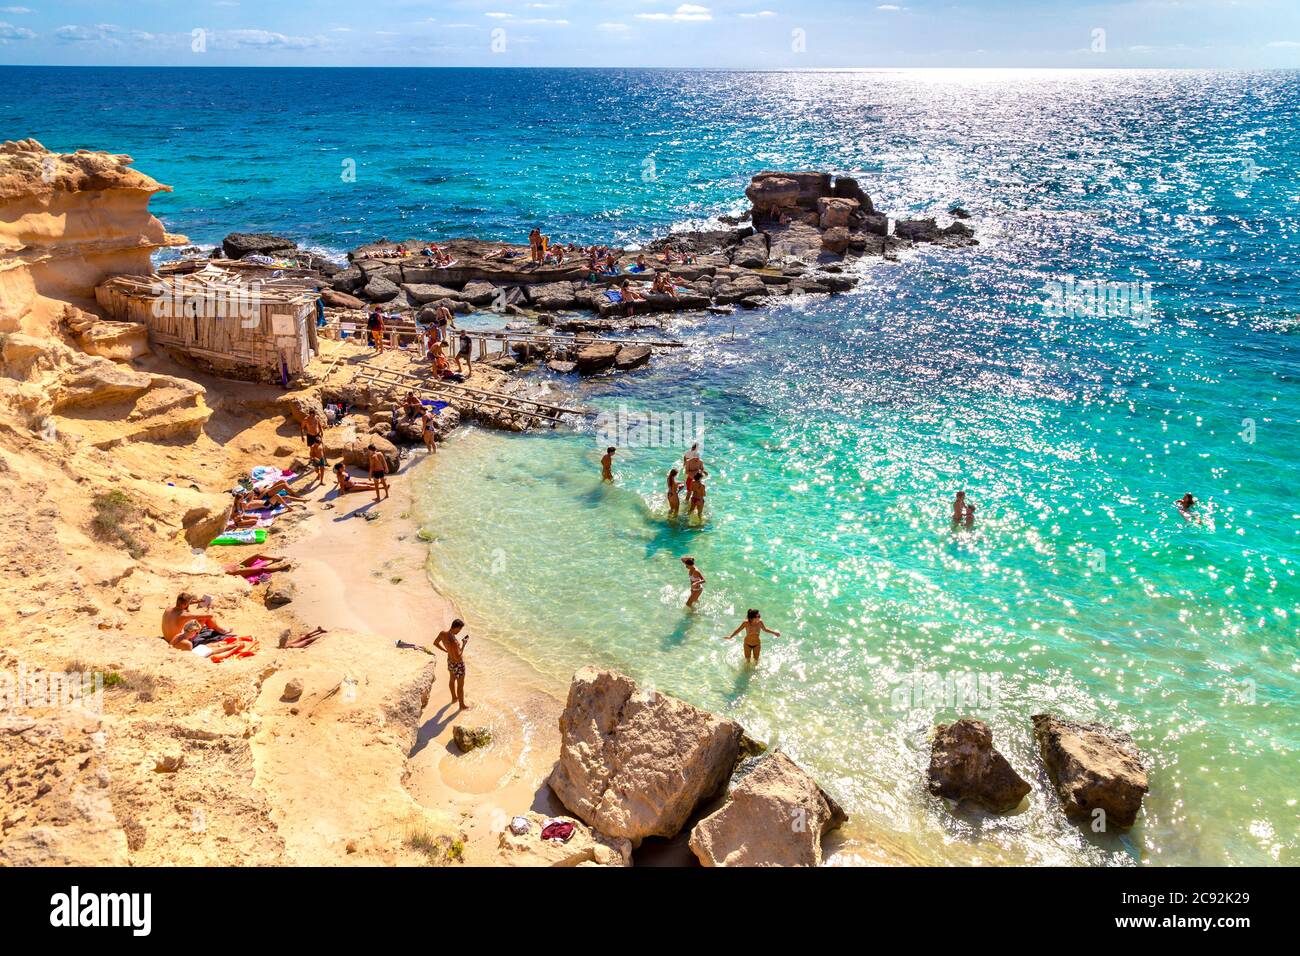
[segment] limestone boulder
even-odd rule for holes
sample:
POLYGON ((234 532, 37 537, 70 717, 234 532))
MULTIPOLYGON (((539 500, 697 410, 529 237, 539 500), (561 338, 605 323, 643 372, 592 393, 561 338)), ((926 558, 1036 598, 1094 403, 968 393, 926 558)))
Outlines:
POLYGON ((463 752, 468 752, 475 749, 488 746, 492 742, 493 736, 491 729, 484 726, 470 726, 458 724, 453 726, 453 739, 457 747, 463 752))
POLYGON ((848 227, 853 216, 859 209, 858 201, 852 199, 832 197, 822 197, 818 202, 818 210, 820 218, 820 226, 823 230, 835 227, 848 227))
POLYGON ((749 236, 737 245, 732 252, 731 261, 736 266, 747 268, 765 268, 768 263, 768 243, 766 235, 760 233, 749 236))
POLYGON ((384 457, 390 475, 396 473, 400 465, 400 455, 396 446, 389 440, 379 435, 372 434, 358 438, 343 445, 339 450, 340 455, 346 465, 364 468, 368 465, 369 452, 367 446, 373 444, 384 457))
POLYGON ((778 749, 744 763, 738 773, 738 778, 723 806, 697 823, 690 834, 689 847, 703 866, 820 866, 822 859, 821 843, 826 834, 846 822, 845 812, 794 761, 778 749))
POLYGON ((499 858, 502 865, 518 867, 544 867, 604 866, 625 867, 631 865, 632 845, 628 839, 607 837, 570 817, 547 817, 532 810, 520 815, 504 827, 499 839, 499 858), (541 835, 548 822, 572 824, 572 831, 567 840, 543 839, 541 835), (526 822, 527 826, 515 826, 516 821, 526 822))
POLYGON ((850 232, 845 226, 834 226, 823 233, 821 239, 821 245, 824 250, 833 254, 842 255, 848 250, 850 243, 850 232))
POLYGON ((240 259, 247 254, 270 255, 297 250, 297 245, 294 240, 266 233, 231 233, 223 239, 222 250, 229 259, 240 259))
POLYGON ((532 306, 537 309, 548 311, 560 311, 573 308, 577 303, 574 283, 566 281, 543 283, 529 289, 529 294, 532 306))
POLYGON ((223 531, 230 516, 232 503, 228 496, 213 496, 209 502, 189 508, 182 517, 182 525, 187 544, 193 549, 206 549, 211 541, 223 531))
POLYGON ((50 391, 54 410, 61 411, 70 408, 85 408, 138 398, 152 387, 153 379, 149 374, 128 368, 106 359, 96 357, 76 368, 65 371, 50 391))
POLYGON ((366 303, 361 299, 344 291, 339 291, 332 288, 325 288, 320 291, 319 296, 327 307, 345 309, 362 310, 366 308, 366 303))
POLYGON ((548 782, 567 810, 604 835, 629 839, 634 847, 647 837, 673 837, 683 828, 701 802, 717 793, 728 780, 737 758, 742 731, 738 724, 653 690, 641 691, 631 677, 587 667, 575 673, 560 720, 561 754, 548 782))
POLYGON ((1130 828, 1134 823, 1143 798, 1149 789, 1148 777, 1137 747, 1129 735, 1099 723, 1070 721, 1048 713, 1032 716, 1034 732, 1042 758, 1067 816, 1079 820, 1094 821, 1098 810, 1103 811, 1105 827, 1130 828))
POLYGON ((613 366, 621 347, 616 343, 601 342, 585 345, 576 352, 575 364, 578 372, 585 375, 594 374, 607 370, 613 366))
POLYGON ((335 274, 330 281, 331 286, 334 290, 345 293, 354 293, 366 283, 366 276, 358 266, 352 265, 335 274))
POLYGON ((488 281, 471 281, 465 285, 459 296, 461 300, 476 306, 489 305, 497 298, 499 291, 497 287, 488 281))
POLYGON ((1002 754, 994 748, 990 729, 981 720, 963 718, 950 725, 939 725, 934 736, 929 772, 929 790, 935 795, 960 802, 967 801, 995 813, 1004 813, 1015 809, 1030 791, 1030 785, 1019 776, 1002 754))
POLYGON ((401 287, 406 294, 409 301, 416 304, 423 305, 443 299, 457 300, 459 293, 442 285, 426 283, 405 283, 401 287))
POLYGON ((648 363, 653 349, 647 345, 626 345, 620 347, 615 357, 614 365, 617 370, 624 371, 633 369, 648 363))
POLYGON ((362 295, 372 303, 388 302, 396 298, 400 290, 398 286, 390 280, 380 276, 374 276, 368 280, 362 290, 362 295))
POLYGON ((86 353, 106 358, 116 362, 129 362, 148 353, 149 348, 147 327, 143 323, 110 321, 97 321, 78 335, 78 342, 86 353))

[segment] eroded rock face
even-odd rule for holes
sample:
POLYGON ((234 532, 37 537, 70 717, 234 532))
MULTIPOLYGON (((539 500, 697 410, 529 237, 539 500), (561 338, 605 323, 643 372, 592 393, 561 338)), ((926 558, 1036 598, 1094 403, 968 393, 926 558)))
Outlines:
POLYGON ((583 866, 608 866, 623 867, 631 865, 632 844, 626 839, 608 837, 585 826, 581 821, 567 817, 549 818, 531 810, 519 816, 529 824, 521 833, 515 833, 509 824, 503 829, 499 841, 500 863, 509 866, 537 866, 560 867, 583 866), (541 833, 549 820, 571 823, 573 830, 567 841, 542 839, 541 833))
POLYGON ((1048 714, 1032 716, 1034 731, 1043 760, 1067 815, 1073 819, 1094 821, 1096 810, 1104 811, 1104 826, 1126 828, 1133 826, 1143 797, 1149 790, 1148 778, 1136 745, 1129 735, 1101 724, 1071 721, 1048 714))
POLYGON ((628 838, 634 847, 647 837, 672 837, 682 829, 700 802, 718 792, 730 775, 737 756, 742 731, 739 725, 664 694, 640 691, 632 679, 618 673, 587 667, 575 673, 560 721, 561 754, 548 782, 565 807, 589 825, 607 836, 628 838))
POLYGON ((396 473, 400 465, 400 454, 396 446, 384 437, 372 434, 347 443, 338 452, 347 465, 368 468, 369 452, 367 446, 373 444, 384 457, 390 475, 396 473))
POLYGON ((841 808, 789 757, 777 749, 744 764, 725 804, 693 827, 689 842, 690 848, 704 866, 819 866, 822 860, 821 844, 826 833, 842 825, 848 819, 841 808))
POLYGON ((993 747, 991 730, 982 721, 966 718, 949 725, 939 725, 934 736, 929 773, 929 789, 935 795, 958 801, 969 801, 997 814, 1014 810, 1031 790, 1030 785, 1016 773, 1007 760, 993 747))

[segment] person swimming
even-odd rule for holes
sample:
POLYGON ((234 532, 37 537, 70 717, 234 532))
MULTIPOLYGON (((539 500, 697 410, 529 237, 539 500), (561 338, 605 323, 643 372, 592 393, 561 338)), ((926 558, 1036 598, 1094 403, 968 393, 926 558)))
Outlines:
POLYGON ((693 557, 685 556, 680 559, 687 570, 690 589, 690 593, 686 603, 686 608, 693 608, 702 594, 706 578, 697 568, 693 557))
POLYGON ((728 640, 734 639, 741 631, 745 631, 744 646, 744 654, 746 662, 758 663, 761 651, 761 634, 764 632, 780 638, 780 632, 767 628, 761 618, 759 609, 749 609, 745 620, 728 636, 728 640))

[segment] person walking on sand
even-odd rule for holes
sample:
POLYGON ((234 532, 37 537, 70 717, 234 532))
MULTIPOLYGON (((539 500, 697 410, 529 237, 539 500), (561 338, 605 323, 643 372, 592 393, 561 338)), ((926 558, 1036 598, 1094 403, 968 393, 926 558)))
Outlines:
POLYGON ((311 409, 307 414, 301 424, 301 432, 306 443, 309 447, 322 438, 323 432, 323 423, 319 414, 315 409, 311 409))
POLYGON ((768 628, 762 620, 759 609, 749 609, 745 620, 728 636, 728 640, 734 639, 741 631, 745 631, 744 646, 744 654, 746 662, 758 663, 761 651, 761 633, 765 632, 776 637, 780 637, 780 632, 768 628))
POLYGON ((706 579, 696 566, 694 558, 690 556, 684 556, 681 560, 687 570, 690 589, 690 593, 685 607, 693 609, 702 594, 706 579))
POLYGON ((310 465, 316 470, 316 485, 324 485, 328 463, 321 439, 318 437, 309 444, 309 451, 310 465))
POLYGON ((680 508, 680 500, 679 493, 683 485, 677 479, 678 469, 672 468, 667 476, 667 501, 669 512, 669 517, 675 518, 678 517, 680 508))
POLYGON ((616 449, 614 446, 609 446, 605 454, 601 459, 602 477, 602 481, 609 482, 614 482, 614 477, 612 470, 612 465, 616 449))
POLYGON ((469 637, 459 638, 458 635, 465 625, 461 619, 454 619, 447 630, 440 632, 433 641, 433 646, 445 652, 448 658, 449 688, 452 700, 458 703, 461 710, 469 709, 464 696, 464 683, 466 671, 463 655, 469 637))
POLYGON ((386 480, 387 472, 387 463, 383 454, 379 452, 374 444, 370 444, 367 449, 368 454, 367 461, 368 468, 375 493, 376 504, 381 500, 380 493, 382 488, 384 498, 389 497, 389 487, 386 480))

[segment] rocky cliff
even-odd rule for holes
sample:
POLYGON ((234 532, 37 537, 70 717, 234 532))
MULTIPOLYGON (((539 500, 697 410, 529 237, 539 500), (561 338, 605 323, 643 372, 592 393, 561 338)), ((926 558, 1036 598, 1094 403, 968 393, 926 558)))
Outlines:
POLYGON ((93 308, 95 285, 108 275, 151 273, 151 253, 158 248, 185 244, 186 238, 168 234, 159 220, 148 211, 152 195, 170 188, 131 168, 131 157, 83 150, 68 155, 52 152, 33 139, 0 143, 0 332, 51 333, 67 302, 93 308))

